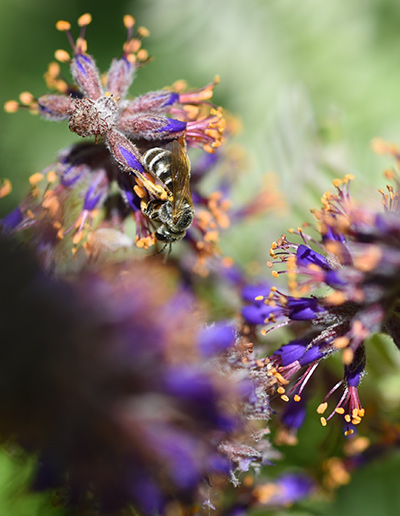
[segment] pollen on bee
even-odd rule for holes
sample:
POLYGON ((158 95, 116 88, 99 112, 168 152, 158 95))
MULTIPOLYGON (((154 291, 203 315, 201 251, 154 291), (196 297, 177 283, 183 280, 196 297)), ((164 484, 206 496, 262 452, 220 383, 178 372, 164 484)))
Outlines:
POLYGON ((134 185, 133 189, 139 198, 144 198, 146 194, 144 189, 141 187, 137 185, 134 185))

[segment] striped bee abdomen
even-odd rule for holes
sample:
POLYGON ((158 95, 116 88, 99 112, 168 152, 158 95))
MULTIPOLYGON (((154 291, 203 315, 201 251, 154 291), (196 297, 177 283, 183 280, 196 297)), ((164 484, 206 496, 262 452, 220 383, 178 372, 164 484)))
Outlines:
POLYGON ((170 190, 172 189, 171 168, 171 152, 165 149, 156 147, 149 150, 145 153, 143 157, 143 161, 145 165, 152 174, 156 177, 170 190))

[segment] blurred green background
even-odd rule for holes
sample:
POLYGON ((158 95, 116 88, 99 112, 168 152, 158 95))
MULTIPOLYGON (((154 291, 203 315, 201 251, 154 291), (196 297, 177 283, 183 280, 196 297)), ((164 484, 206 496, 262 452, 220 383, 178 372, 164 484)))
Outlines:
MULTIPOLYGON (((94 55, 101 70, 106 70, 112 58, 119 55, 125 36, 122 15, 132 13, 139 24, 149 28, 151 36, 144 44, 156 60, 140 70, 131 90, 132 96, 164 87, 183 77, 193 87, 201 87, 220 74, 221 84, 216 88, 215 101, 237 115, 243 121, 243 132, 235 139, 246 148, 249 158, 236 186, 235 200, 260 185, 264 174, 273 171, 279 175, 281 187, 289 202, 285 217, 271 215, 253 228, 241 229, 226 239, 226 250, 244 262, 256 258, 264 262, 271 238, 276 238, 289 225, 297 225, 309 218, 308 213, 333 178, 351 172, 358 177, 353 189, 361 197, 370 196, 377 199, 376 188, 385 184, 381 171, 391 162, 370 151, 370 140, 377 135, 400 143, 400 2, 396 0, 339 0, 328 2, 308 0, 134 0, 129 2, 24 0, 0 0, 1 69, 2 73, 1 102, 16 98, 21 91, 28 90, 38 97, 46 92, 43 75, 57 48, 69 49, 65 35, 56 31, 54 25, 61 18, 74 22, 81 13, 91 12, 94 20, 87 32, 89 53, 94 55)), ((0 202, 0 215, 12 209, 27 190, 27 178, 51 163, 59 150, 78 138, 68 131, 66 123, 46 122, 23 111, 12 115, 0 112, 1 137, 0 142, 0 177, 12 179, 13 193, 0 202)), ((399 474, 400 458, 394 455, 389 459, 359 470, 351 484, 342 489, 328 510, 327 505, 295 508, 293 514, 341 514, 386 515, 400 513, 400 496, 395 484, 399 474)), ((383 371, 370 371, 366 390, 390 392, 391 419, 398 422, 400 384, 396 375, 397 369, 383 367, 383 371)), ((3 504, 14 474, 3 460, 0 472, 0 514, 35 514, 39 505, 3 504)), ((305 451, 324 440, 312 426, 303 432, 305 451)), ((300 466, 307 466, 306 453, 288 457, 300 466)), ((398 363, 398 357, 393 355, 388 363, 398 363)))

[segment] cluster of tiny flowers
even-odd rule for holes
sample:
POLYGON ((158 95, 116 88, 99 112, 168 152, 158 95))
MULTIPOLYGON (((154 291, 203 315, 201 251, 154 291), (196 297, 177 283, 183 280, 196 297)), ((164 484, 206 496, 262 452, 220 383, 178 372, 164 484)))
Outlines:
MULTIPOLYGON (((86 139, 60 151, 53 164, 30 176, 30 193, 0 223, 0 308, 4 349, 0 372, 0 441, 38 457, 30 488, 53 493, 54 501, 73 513, 114 514, 127 510, 142 515, 208 514, 211 508, 224 516, 243 513, 255 506, 281 507, 310 495, 314 484, 307 475, 285 474, 270 481, 256 476, 260 469, 278 457, 268 441, 271 385, 275 384, 285 400, 285 387, 295 372, 311 363, 296 390, 296 401, 317 362, 349 339, 345 365, 347 388, 337 410, 347 403, 359 411, 351 413, 353 423, 362 416, 356 388, 362 374, 363 346, 352 337, 348 316, 355 314, 360 298, 302 298, 269 291, 247 286, 243 295, 250 304, 242 312, 249 325, 241 335, 232 319, 206 324, 205 306, 196 300, 197 287, 231 290, 235 314, 246 275, 219 248, 219 232, 236 223, 282 205, 281 196, 268 184, 247 202, 233 206, 229 198, 237 171, 243 172, 240 152, 220 147, 227 133, 235 131, 235 122, 210 101, 219 78, 200 90, 188 91, 183 81, 129 100, 128 91, 137 69, 151 59, 141 45, 149 30, 139 26, 134 34, 135 19, 128 15, 123 18, 127 34, 121 57, 113 60, 107 74, 101 74, 87 48, 85 33, 92 17, 86 13, 79 18, 80 36, 74 41, 69 22, 59 21, 55 27, 67 35, 73 54, 58 49, 44 77, 51 92, 38 98, 27 92, 4 106, 9 113, 24 109, 53 121, 68 120, 69 130, 86 139), (280 319, 316 321, 315 331, 281 348, 270 358, 253 360, 251 338, 255 325, 280 319), (157 254, 181 239, 189 252, 174 252, 162 265, 157 254), (217 190, 204 194, 201 183, 210 173, 216 177, 217 190), (71 84, 63 77, 59 62, 70 64, 71 84), (199 147, 198 157, 191 165, 188 148, 199 147), (136 233, 130 234, 130 219, 135 223, 136 233), (131 252, 134 247, 155 252, 131 252)), ((290 244, 284 237, 276 244, 274 257, 289 264, 289 275, 297 290, 316 282, 314 262, 330 264, 330 287, 340 287, 345 283, 336 269, 345 265, 312 250, 304 233, 304 245, 290 244), (300 273, 312 269, 314 276, 300 287, 294 279, 293 255, 300 273)), ((343 220, 335 212, 329 231, 345 246, 343 220)), ((327 226, 329 210, 339 206, 345 191, 340 188, 338 200, 330 199, 319 219, 327 226)), ((0 183, 0 198, 11 193, 11 182, 0 183)), ((327 249, 326 229, 322 248, 327 249)))
MULTIPOLYGON (((35 256, 7 237, 0 237, 1 267, 8 272, 1 277, 1 304, 3 342, 14 343, 3 356, 1 369, 0 408, 0 436, 3 441, 11 440, 27 451, 38 453, 39 459, 32 486, 36 490, 61 489, 62 501, 71 507, 81 507, 93 501, 99 510, 106 513, 132 504, 145 514, 161 514, 176 503, 188 504, 201 503, 201 491, 207 491, 213 480, 249 470, 251 463, 268 463, 268 442, 251 445, 248 419, 259 404, 255 385, 234 360, 227 362, 223 359, 227 350, 235 348, 236 333, 232 325, 221 323, 205 328, 194 312, 190 294, 171 289, 168 270, 164 267, 135 261, 103 268, 99 271, 70 275, 69 280, 54 279, 38 265, 35 256), (24 314, 24 324, 19 323, 20 313, 24 314)), ((265 408, 264 419, 270 414, 265 408)))
POLYGON ((382 190, 383 211, 375 211, 368 206, 358 205, 350 196, 349 187, 352 177, 347 175, 343 180, 334 180, 337 194, 325 193, 322 199, 322 209, 313 211, 316 221, 315 225, 306 224, 288 233, 299 237, 297 242, 284 235, 272 245, 270 267, 284 265, 285 269, 273 272, 273 277, 283 273, 288 276, 289 295, 275 288, 253 287, 250 302, 242 311, 245 321, 251 325, 267 325, 262 334, 290 323, 296 332, 296 339, 282 346, 270 356, 257 362, 288 406, 283 417, 289 430, 298 428, 305 419, 305 407, 302 398, 305 387, 320 363, 341 350, 344 369, 343 378, 331 389, 317 409, 323 426, 336 414, 343 415, 347 435, 354 432, 354 426, 359 424, 365 412, 359 399, 358 388, 365 371, 365 340, 374 333, 385 332, 392 336, 395 343, 399 347, 399 310, 400 290, 397 280, 400 270, 400 234, 399 185, 396 180, 396 187, 388 186, 386 195, 382 190), (338 389, 342 389, 328 417, 322 416, 328 407, 328 400, 338 389), (303 228, 313 229, 318 234, 316 238, 305 232, 303 228))
POLYGON ((55 55, 60 62, 69 63, 73 84, 63 80, 58 62, 51 63, 45 77, 48 87, 56 91, 38 98, 27 92, 20 94, 20 102, 8 101, 4 107, 8 113, 24 108, 49 120, 68 120, 70 130, 82 137, 94 137, 95 142, 76 144, 63 151, 51 166, 31 177, 32 193, 2 222, 13 232, 38 224, 44 237, 41 246, 54 249, 66 236, 74 254, 80 249, 90 256, 103 250, 112 251, 136 246, 147 249, 159 241, 164 245, 183 239, 186 235, 203 262, 210 256, 218 253, 218 230, 230 224, 226 214, 229 204, 221 192, 215 192, 209 198, 191 189, 191 168, 186 148, 192 146, 201 147, 207 153, 213 153, 220 146, 225 125, 222 110, 209 102, 218 79, 206 87, 193 91, 185 91, 185 85, 181 80, 172 88, 147 93, 132 100, 127 98, 128 90, 134 78, 137 68, 150 59, 142 46, 142 39, 148 35, 148 30, 141 26, 133 37, 134 18, 128 15, 123 18, 128 33, 121 58, 113 60, 108 73, 101 75, 93 59, 86 51, 85 29, 92 19, 87 13, 77 20, 81 30, 78 40, 73 40, 68 21, 57 22, 57 28, 67 34, 73 51, 73 58, 64 50, 58 50, 55 55), (125 234, 124 222, 132 214, 136 224, 136 236, 131 238, 125 234))

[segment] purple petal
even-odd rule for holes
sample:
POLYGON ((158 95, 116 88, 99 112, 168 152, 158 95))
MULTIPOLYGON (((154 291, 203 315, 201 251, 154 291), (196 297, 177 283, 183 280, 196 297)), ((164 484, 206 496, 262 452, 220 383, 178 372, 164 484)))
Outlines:
POLYGON ((186 128, 186 122, 174 119, 169 119, 168 121, 162 128, 158 129, 158 132, 171 132, 171 133, 184 131, 186 128))
POLYGON ((0 220, 0 224, 4 226, 7 229, 13 229, 17 227, 23 220, 22 212, 21 211, 19 207, 17 207, 11 212, 2 219, 0 220))
POLYGON ((300 244, 297 250, 296 258, 296 262, 298 266, 304 266, 306 267, 312 264, 320 267, 324 269, 331 269, 329 264, 325 257, 308 247, 302 244, 300 244))
POLYGON ((235 329, 233 325, 228 323, 220 322, 203 330, 199 337, 199 348, 204 357, 209 357, 218 354, 224 351, 235 344, 235 329))
POLYGON ((293 320, 311 320, 315 318, 317 314, 326 311, 318 304, 318 300, 314 298, 300 298, 288 297, 288 303, 289 313, 288 317, 293 320))

